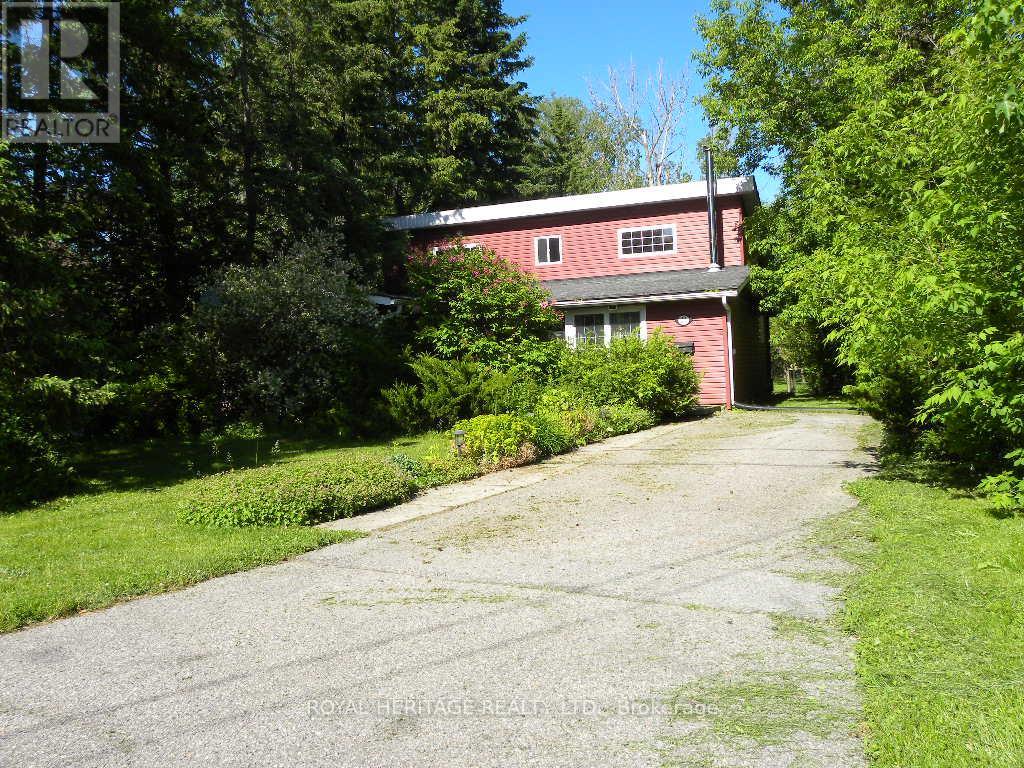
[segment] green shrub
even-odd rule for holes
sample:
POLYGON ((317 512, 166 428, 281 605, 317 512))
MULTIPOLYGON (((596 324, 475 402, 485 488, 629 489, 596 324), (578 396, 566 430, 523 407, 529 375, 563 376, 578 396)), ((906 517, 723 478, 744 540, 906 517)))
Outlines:
POLYGON ((369 300, 369 287, 375 280, 346 248, 340 231, 315 232, 259 263, 230 264, 218 271, 199 287, 193 309, 176 329, 190 382, 199 398, 223 419, 254 418, 272 424, 307 424, 333 408, 332 423, 351 416, 355 420, 389 379, 381 376, 392 372, 388 357, 393 349, 386 341, 390 325, 369 300))
POLYGON ((598 409, 589 407, 585 408, 575 408, 553 413, 561 422, 565 431, 572 443, 573 447, 580 447, 605 436, 598 431, 598 409))
POLYGON ((426 427, 445 429, 451 428, 455 422, 483 414, 506 413, 523 413, 533 410, 542 388, 529 368, 522 367, 501 371, 471 360, 446 360, 421 354, 410 363, 417 384, 398 383, 381 392, 389 414, 399 429, 405 432, 413 432, 426 427))
POLYGON ((542 366, 546 352, 539 341, 560 325, 560 316, 549 305, 549 297, 537 278, 488 250, 476 248, 465 248, 457 242, 451 247, 437 252, 421 251, 410 254, 408 268, 410 291, 417 297, 419 325, 416 338, 420 348, 444 358, 464 356, 500 367, 508 367, 520 362, 542 366))
POLYGON ((553 453, 561 453, 586 444, 601 437, 595 434, 597 423, 597 408, 580 389, 562 385, 544 389, 539 396, 533 416, 534 420, 542 424, 538 428, 544 433, 540 439, 546 444, 542 451, 553 453), (560 450, 547 450, 547 445, 550 441, 552 448, 564 445, 560 450))
POLYGON ((390 415, 400 429, 409 432, 423 426, 446 429, 461 419, 466 419, 488 410, 488 402, 505 382, 491 382, 497 374, 482 364, 468 360, 447 360, 420 354, 409 364, 417 384, 396 384, 382 393, 390 415))
POLYGON ((414 433, 428 427, 429 419, 423 407, 419 389, 416 385, 403 382, 399 382, 381 392, 388 415, 396 427, 404 433, 414 433))
POLYGON ((522 414, 533 411, 544 388, 529 367, 520 366, 506 371, 491 371, 491 375, 484 381, 480 393, 480 413, 501 414, 499 413, 522 414))
POLYGON ((425 485, 432 486, 445 485, 470 479, 480 474, 480 467, 477 461, 467 455, 459 455, 452 451, 446 453, 427 456, 423 462, 426 468, 425 485))
POLYGON ((414 478, 393 461, 381 460, 346 461, 342 456, 296 463, 265 466, 246 470, 226 472, 193 481, 179 515, 180 520, 188 523, 218 527, 285 525, 306 525, 350 516, 365 511, 401 502, 411 497, 417 488, 414 478))
POLYGON ((419 460, 402 453, 398 453, 388 456, 388 461, 394 464, 416 480, 418 484, 423 485, 422 480, 427 475, 427 468, 425 464, 419 460))
POLYGON ((0 506, 5 507, 36 499, 51 497, 69 489, 73 482, 73 470, 54 442, 28 426, 15 413, 0 415, 0 506))
POLYGON ((652 412, 629 403, 617 404, 599 407, 591 404, 583 393, 570 387, 560 386, 545 389, 538 399, 536 410, 527 417, 536 430, 534 442, 542 455, 557 455, 600 439, 615 435, 639 431, 655 426, 658 420, 652 412))
POLYGON ((700 379, 689 356, 681 353, 664 334, 656 331, 647 341, 632 336, 614 339, 608 347, 587 344, 574 348, 566 348, 560 360, 557 378, 560 383, 578 391, 588 403, 601 405, 632 404, 650 411, 659 419, 683 416, 696 405, 700 379))
POLYGON ((609 435, 627 434, 651 428, 657 424, 657 419, 654 414, 647 410, 631 404, 616 404, 599 409, 599 422, 609 435))
POLYGON ((541 455, 549 456, 562 454, 572 450, 579 445, 563 417, 561 412, 542 410, 527 417, 535 429, 534 443, 541 455))
POLYGON ((534 444, 537 429, 527 419, 507 414, 486 414, 456 424, 456 429, 465 430, 465 453, 485 465, 512 465, 516 463, 524 463, 536 457, 536 448, 534 444))
POLYGON ((589 397, 585 391, 578 387, 564 383, 544 388, 537 399, 537 409, 557 412, 579 410, 584 410, 596 407, 597 402, 589 397))

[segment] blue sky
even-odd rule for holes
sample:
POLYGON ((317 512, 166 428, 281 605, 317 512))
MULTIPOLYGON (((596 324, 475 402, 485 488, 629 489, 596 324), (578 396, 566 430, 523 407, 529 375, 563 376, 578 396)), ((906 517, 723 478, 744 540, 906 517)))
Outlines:
MULTIPOLYGON (((528 53, 536 62, 523 76, 534 94, 547 95, 553 92, 588 99, 588 79, 600 81, 610 65, 623 66, 633 60, 641 71, 653 69, 661 58, 669 71, 689 69, 691 98, 704 90, 691 54, 704 46, 696 30, 696 17, 709 11, 710 0, 611 0, 607 2, 576 0, 504 0, 504 10, 511 15, 529 17, 519 28, 529 36, 528 53)), ((706 132, 699 107, 691 105, 685 133, 688 144, 694 147, 706 132)), ((774 197, 778 183, 764 174, 758 174, 758 184, 764 201, 774 197)), ((695 150, 688 153, 690 171, 697 175, 694 165, 695 150)))

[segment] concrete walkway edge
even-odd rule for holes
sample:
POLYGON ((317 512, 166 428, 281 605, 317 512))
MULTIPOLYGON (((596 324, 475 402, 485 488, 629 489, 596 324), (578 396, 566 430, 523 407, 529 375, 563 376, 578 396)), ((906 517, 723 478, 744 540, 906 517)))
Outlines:
POLYGON ((594 456, 639 445, 654 437, 659 437, 677 430, 686 422, 661 425, 639 432, 616 436, 534 464, 490 473, 467 481, 431 488, 419 494, 411 500, 399 505, 321 524, 317 527, 335 530, 370 532, 392 528, 414 520, 450 511, 471 503, 535 484, 568 471, 573 467, 589 462, 594 456))

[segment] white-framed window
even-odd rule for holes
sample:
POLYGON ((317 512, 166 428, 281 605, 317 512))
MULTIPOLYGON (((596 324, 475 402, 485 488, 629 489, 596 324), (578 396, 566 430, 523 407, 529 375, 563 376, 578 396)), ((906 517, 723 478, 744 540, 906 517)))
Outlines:
POLYGON ((573 345, 586 344, 608 344, 614 338, 631 335, 636 335, 643 339, 647 339, 646 312, 644 305, 585 308, 565 312, 565 337, 567 342, 573 345))
POLYGON ((636 310, 622 311, 613 311, 609 312, 609 322, 611 338, 622 337, 641 334, 642 317, 641 313, 639 309, 636 310))
POLYGON ((605 313, 589 313, 579 313, 573 316, 574 338, 576 344, 592 344, 605 343, 605 313))
MULTIPOLYGON (((430 249, 431 254, 435 255, 443 251, 452 249, 458 246, 453 243, 447 245, 439 246, 435 246, 430 249)), ((471 250, 480 249, 483 247, 478 243, 462 243, 461 247, 466 250, 471 250)))
POLYGON ((643 256, 653 254, 671 254, 676 252, 676 229, 675 224, 662 224, 650 226, 620 229, 618 233, 619 251, 620 256, 643 256))
POLYGON ((535 262, 538 265, 561 263, 562 259, 562 239, 560 235, 553 235, 551 236, 542 236, 534 238, 535 262))

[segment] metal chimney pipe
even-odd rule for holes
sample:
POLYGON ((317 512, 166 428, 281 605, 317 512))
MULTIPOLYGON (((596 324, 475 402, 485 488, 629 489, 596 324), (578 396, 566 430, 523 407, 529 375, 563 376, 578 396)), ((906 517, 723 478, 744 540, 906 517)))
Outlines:
POLYGON ((707 190, 707 200, 710 258, 709 271, 718 271, 721 267, 719 256, 716 201, 717 186, 712 149, 710 145, 705 145, 704 149, 705 155, 707 190))

